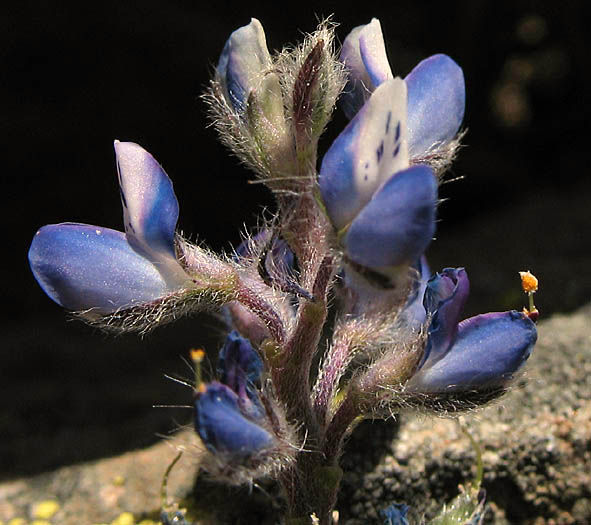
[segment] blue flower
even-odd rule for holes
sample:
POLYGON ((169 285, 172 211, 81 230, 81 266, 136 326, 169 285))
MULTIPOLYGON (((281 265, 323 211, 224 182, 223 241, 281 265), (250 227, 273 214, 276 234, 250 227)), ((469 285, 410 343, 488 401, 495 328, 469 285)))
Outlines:
POLYGON ((217 372, 221 382, 229 387, 238 395, 242 408, 252 415, 261 417, 263 409, 256 389, 261 387, 261 378, 263 370, 263 363, 260 357, 251 344, 249 340, 239 335, 237 331, 232 331, 228 336, 218 356, 217 372))
POLYGON ((262 26, 257 19, 252 18, 250 23, 234 31, 227 41, 218 62, 217 69, 217 75, 228 100, 235 110, 240 113, 244 111, 251 91, 259 86, 264 77, 264 73, 268 71, 271 65, 271 57, 267 48, 265 34, 262 26))
POLYGON ((388 507, 379 511, 380 516, 384 519, 383 525, 409 525, 409 522, 407 516, 410 507, 403 503, 393 503, 388 507))
POLYGON ((207 448, 215 454, 224 454, 230 457, 249 457, 273 445, 275 441, 272 435, 264 428, 267 415, 260 397, 261 380, 264 367, 262 360, 248 339, 233 331, 227 337, 218 357, 217 370, 220 382, 216 381, 197 389, 195 401, 195 428, 207 448))
POLYGON ((525 314, 515 311, 487 313, 458 322, 469 291, 469 282, 464 269, 447 268, 433 276, 428 282, 424 298, 425 309, 431 317, 424 357, 418 371, 406 384, 406 391, 424 393, 451 392, 502 388, 507 385, 529 357, 537 338, 536 326, 525 314))
POLYGON ((379 268, 413 264, 423 254, 435 233, 435 216, 437 197, 437 181, 432 169, 425 165, 409 166, 406 117, 406 84, 401 78, 387 80, 378 86, 364 105, 330 147, 323 159, 319 176, 320 191, 328 214, 341 239, 347 258, 365 267, 379 268))
POLYGON ((203 391, 199 391, 196 395, 195 404, 195 428, 207 449, 212 453, 225 455, 231 458, 246 458, 254 455, 273 445, 274 439, 270 433, 248 417, 242 410, 240 397, 229 387, 218 382, 213 382, 203 386, 203 391))
POLYGON ((416 277, 412 283, 412 288, 407 299, 406 304, 400 314, 404 320, 404 324, 416 331, 420 330, 426 320, 426 312, 423 304, 423 300, 428 282, 431 276, 430 269, 426 257, 423 255, 413 267, 416 272, 416 277))
MULTIPOLYGON (((463 120, 465 104, 465 89, 462 69, 448 56, 438 53, 420 62, 404 79, 408 89, 407 110, 408 146, 411 159, 424 159, 455 137, 463 120)), ((350 119, 357 113, 377 87, 393 77, 386 53, 380 21, 374 18, 370 23, 354 28, 344 41, 340 57, 349 71, 349 80, 340 103, 345 113, 350 119)))
POLYGON ((191 286, 192 282, 177 259, 175 251, 175 231, 179 209, 171 180, 152 156, 136 143, 114 141, 124 217, 125 233, 102 227, 75 223, 64 223, 45 226, 36 233, 28 253, 31 268, 35 277, 47 295, 57 303, 70 310, 102 315, 156 301, 180 292, 191 286))

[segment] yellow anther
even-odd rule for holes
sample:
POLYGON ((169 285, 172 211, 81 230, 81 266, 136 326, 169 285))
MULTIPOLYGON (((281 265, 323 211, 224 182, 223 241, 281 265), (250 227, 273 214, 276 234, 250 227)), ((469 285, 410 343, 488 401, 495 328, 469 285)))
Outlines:
POLYGON ((523 313, 528 317, 535 323, 539 317, 539 312, 535 306, 533 298, 534 293, 538 291, 538 279, 529 271, 523 271, 519 273, 521 278, 522 286, 523 291, 528 295, 529 303, 529 308, 524 308, 523 313))
POLYGON ((205 351, 202 349, 190 349, 190 356, 194 364, 195 378, 195 392, 202 392, 202 387, 204 388, 202 384, 201 363, 205 356, 205 351))
POLYGON ((207 389, 205 384, 204 383, 200 383, 197 388, 197 392, 202 394, 206 392, 207 389))
POLYGON ((190 353, 191 357, 192 360, 197 363, 202 361, 204 359, 205 355, 205 351, 202 349, 191 349, 190 353))
POLYGON ((529 271, 522 271, 519 272, 521 279, 522 284, 522 288, 525 293, 535 293, 538 289, 538 279, 529 271))

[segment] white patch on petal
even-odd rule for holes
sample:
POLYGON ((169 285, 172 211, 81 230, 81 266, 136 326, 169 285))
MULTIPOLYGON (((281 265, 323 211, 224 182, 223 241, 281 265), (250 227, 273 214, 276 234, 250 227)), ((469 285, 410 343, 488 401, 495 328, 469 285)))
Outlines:
POLYGON ((365 105, 363 109, 363 122, 360 128, 356 146, 354 173, 355 184, 359 200, 364 206, 388 179, 397 172, 407 168, 409 164, 407 140, 406 111, 407 101, 406 83, 400 77, 386 82, 379 86, 365 105))

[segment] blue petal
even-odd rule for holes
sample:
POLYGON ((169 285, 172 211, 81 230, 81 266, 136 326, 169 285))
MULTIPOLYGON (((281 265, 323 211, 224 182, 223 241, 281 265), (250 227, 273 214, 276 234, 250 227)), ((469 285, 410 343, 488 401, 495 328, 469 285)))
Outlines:
POLYGON ((234 109, 240 112, 244 110, 250 91, 256 88, 263 78, 264 71, 270 66, 271 58, 267 48, 265 34, 261 24, 257 19, 253 18, 249 24, 234 31, 226 42, 218 63, 217 70, 219 78, 234 109))
POLYGON ((410 507, 403 503, 394 503, 385 509, 379 511, 381 516, 384 520, 383 525, 409 525, 409 522, 407 516, 410 507))
POLYGON ((387 58, 380 21, 374 18, 369 24, 356 27, 349 34, 343 43, 340 59, 345 65, 349 73, 348 81, 340 101, 345 114, 350 120, 356 114, 377 86, 393 76, 387 58))
POLYGON ((217 371, 221 382, 231 388, 239 397, 241 404, 241 408, 247 412, 250 417, 257 418, 263 415, 263 410, 256 387, 260 387, 262 373, 264 368, 262 360, 251 344, 249 340, 239 335, 238 331, 232 331, 227 337, 226 341, 218 356, 217 371))
POLYGON ((423 363, 429 366, 445 355, 456 336, 461 314, 469 294, 469 280, 464 269, 445 268, 441 273, 436 273, 428 282, 424 297, 424 309, 433 316, 429 327, 427 344, 423 363))
POLYGON ((530 355, 537 338, 537 332, 534 323, 522 313, 514 311, 485 314, 470 318, 460 323, 457 338, 451 348, 445 356, 431 366, 425 365, 408 383, 408 390, 422 392, 442 392, 501 387, 506 385, 523 365, 530 355))
POLYGON ((437 182, 431 169, 425 166, 415 166, 396 174, 387 182, 354 220, 345 237, 344 242, 348 256, 357 263, 369 267, 387 267, 410 263, 417 260, 423 253, 433 237, 435 230, 435 214, 437 195, 437 182))
POLYGON ((145 150, 135 143, 114 141, 114 142, 124 216, 125 230, 130 244, 154 262, 160 261, 164 258, 176 260, 174 244, 175 230, 178 218, 179 208, 171 180, 153 157, 145 150))
POLYGON ((109 229, 84 224, 64 223, 45 226, 38 231, 33 240, 29 252, 29 260, 33 274, 47 295, 60 305, 71 310, 86 310, 91 309, 98 314, 110 313, 116 310, 156 300, 174 291, 167 283, 154 265, 138 253, 128 244, 125 234, 109 229))
POLYGON ((335 227, 339 230, 347 226, 370 200, 379 187, 396 172, 407 168, 409 164, 406 139, 406 84, 399 78, 387 81, 378 87, 367 102, 333 143, 323 158, 319 178, 320 191, 329 215, 335 227))
POLYGON ((413 286, 413 289, 409 295, 406 305, 401 313, 404 318, 404 323, 417 331, 426 322, 426 312, 423 304, 423 300, 428 280, 431 278, 431 272, 424 254, 414 267, 418 274, 413 286))
POLYGON ((272 445, 274 439, 267 431, 242 415, 239 406, 239 398, 230 388, 216 382, 207 385, 205 392, 198 393, 195 402, 195 428, 207 448, 214 453, 220 453, 242 458, 253 455, 272 445))
POLYGON ((425 59, 414 68, 405 79, 408 86, 408 108, 409 150, 411 158, 420 157, 434 148, 453 139, 459 129, 464 115, 465 101, 465 89, 463 71, 451 58, 445 55, 439 54, 425 59))
POLYGON ((359 34, 359 51, 364 65, 370 80, 375 88, 387 80, 393 78, 391 69, 387 57, 381 25, 378 19, 374 18, 359 34))

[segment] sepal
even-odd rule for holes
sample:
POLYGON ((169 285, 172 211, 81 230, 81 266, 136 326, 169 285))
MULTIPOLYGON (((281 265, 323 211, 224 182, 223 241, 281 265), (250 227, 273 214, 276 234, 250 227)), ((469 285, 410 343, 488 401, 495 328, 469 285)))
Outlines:
POLYGON ((318 140, 331 116, 337 99, 341 93, 346 81, 343 65, 337 59, 334 49, 334 31, 329 22, 323 22, 314 33, 310 34, 300 46, 279 56, 277 66, 282 73, 281 77, 284 90, 288 119, 292 125, 299 171, 309 172, 310 164, 315 165, 315 157, 318 140))

